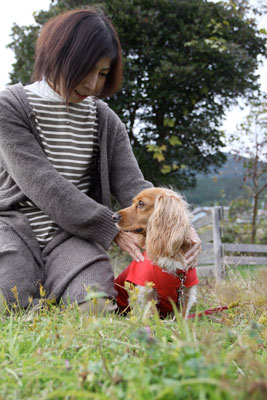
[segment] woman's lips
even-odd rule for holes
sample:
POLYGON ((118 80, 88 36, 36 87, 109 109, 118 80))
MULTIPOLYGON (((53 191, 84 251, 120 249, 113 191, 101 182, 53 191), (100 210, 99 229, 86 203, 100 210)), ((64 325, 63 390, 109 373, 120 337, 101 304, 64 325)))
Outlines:
POLYGON ((84 95, 80 93, 76 90, 74 90, 76 95, 80 98, 83 99, 87 98, 89 95, 87 94, 88 95, 84 95))

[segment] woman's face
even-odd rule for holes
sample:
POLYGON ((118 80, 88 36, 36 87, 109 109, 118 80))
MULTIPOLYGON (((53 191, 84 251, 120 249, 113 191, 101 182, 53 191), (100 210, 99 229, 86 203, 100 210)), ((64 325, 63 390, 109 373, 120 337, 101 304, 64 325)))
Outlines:
POLYGON ((107 57, 103 57, 98 61, 89 73, 77 87, 70 93, 69 101, 73 103, 78 103, 82 101, 89 96, 97 96, 102 90, 105 84, 106 79, 109 72, 110 71, 111 59, 107 57))

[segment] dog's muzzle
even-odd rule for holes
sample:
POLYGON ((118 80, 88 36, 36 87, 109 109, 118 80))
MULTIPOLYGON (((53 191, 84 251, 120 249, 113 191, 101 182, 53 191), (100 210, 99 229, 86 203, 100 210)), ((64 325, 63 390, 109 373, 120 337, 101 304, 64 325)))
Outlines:
POLYGON ((116 213, 112 215, 112 218, 114 222, 118 222, 121 218, 121 215, 118 213, 116 213))

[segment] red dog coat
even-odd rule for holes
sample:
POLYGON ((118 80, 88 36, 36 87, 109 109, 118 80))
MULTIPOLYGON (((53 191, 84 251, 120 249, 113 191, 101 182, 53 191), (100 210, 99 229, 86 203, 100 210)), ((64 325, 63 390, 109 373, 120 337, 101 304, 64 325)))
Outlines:
MULTIPOLYGON (((170 297, 177 305, 178 299, 178 289, 182 283, 179 278, 162 270, 161 268, 154 264, 146 257, 146 253, 144 253, 144 261, 137 262, 133 261, 115 280, 115 288, 118 292, 117 301, 118 307, 122 312, 128 305, 128 294, 124 287, 124 283, 127 281, 140 286, 145 286, 146 282, 154 282, 154 289, 156 289, 158 301, 157 306, 159 313, 162 317, 165 317, 174 310, 169 300, 170 297)), ((199 283, 196 271, 196 267, 185 272, 181 270, 177 269, 176 273, 179 274, 184 273, 186 277, 184 284, 187 288, 193 286, 199 283)))

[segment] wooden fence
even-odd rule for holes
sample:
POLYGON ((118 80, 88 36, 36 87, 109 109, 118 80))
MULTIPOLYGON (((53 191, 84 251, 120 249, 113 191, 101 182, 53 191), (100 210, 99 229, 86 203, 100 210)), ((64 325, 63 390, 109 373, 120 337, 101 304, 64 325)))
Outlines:
POLYGON ((222 243, 222 231, 223 209, 222 207, 214 206, 216 207, 199 209, 193 212, 193 223, 202 241, 202 252, 200 256, 198 267, 198 275, 211 275, 218 279, 222 278, 224 276, 226 268, 236 265, 267 265, 267 245, 261 245, 230 243, 222 243))

